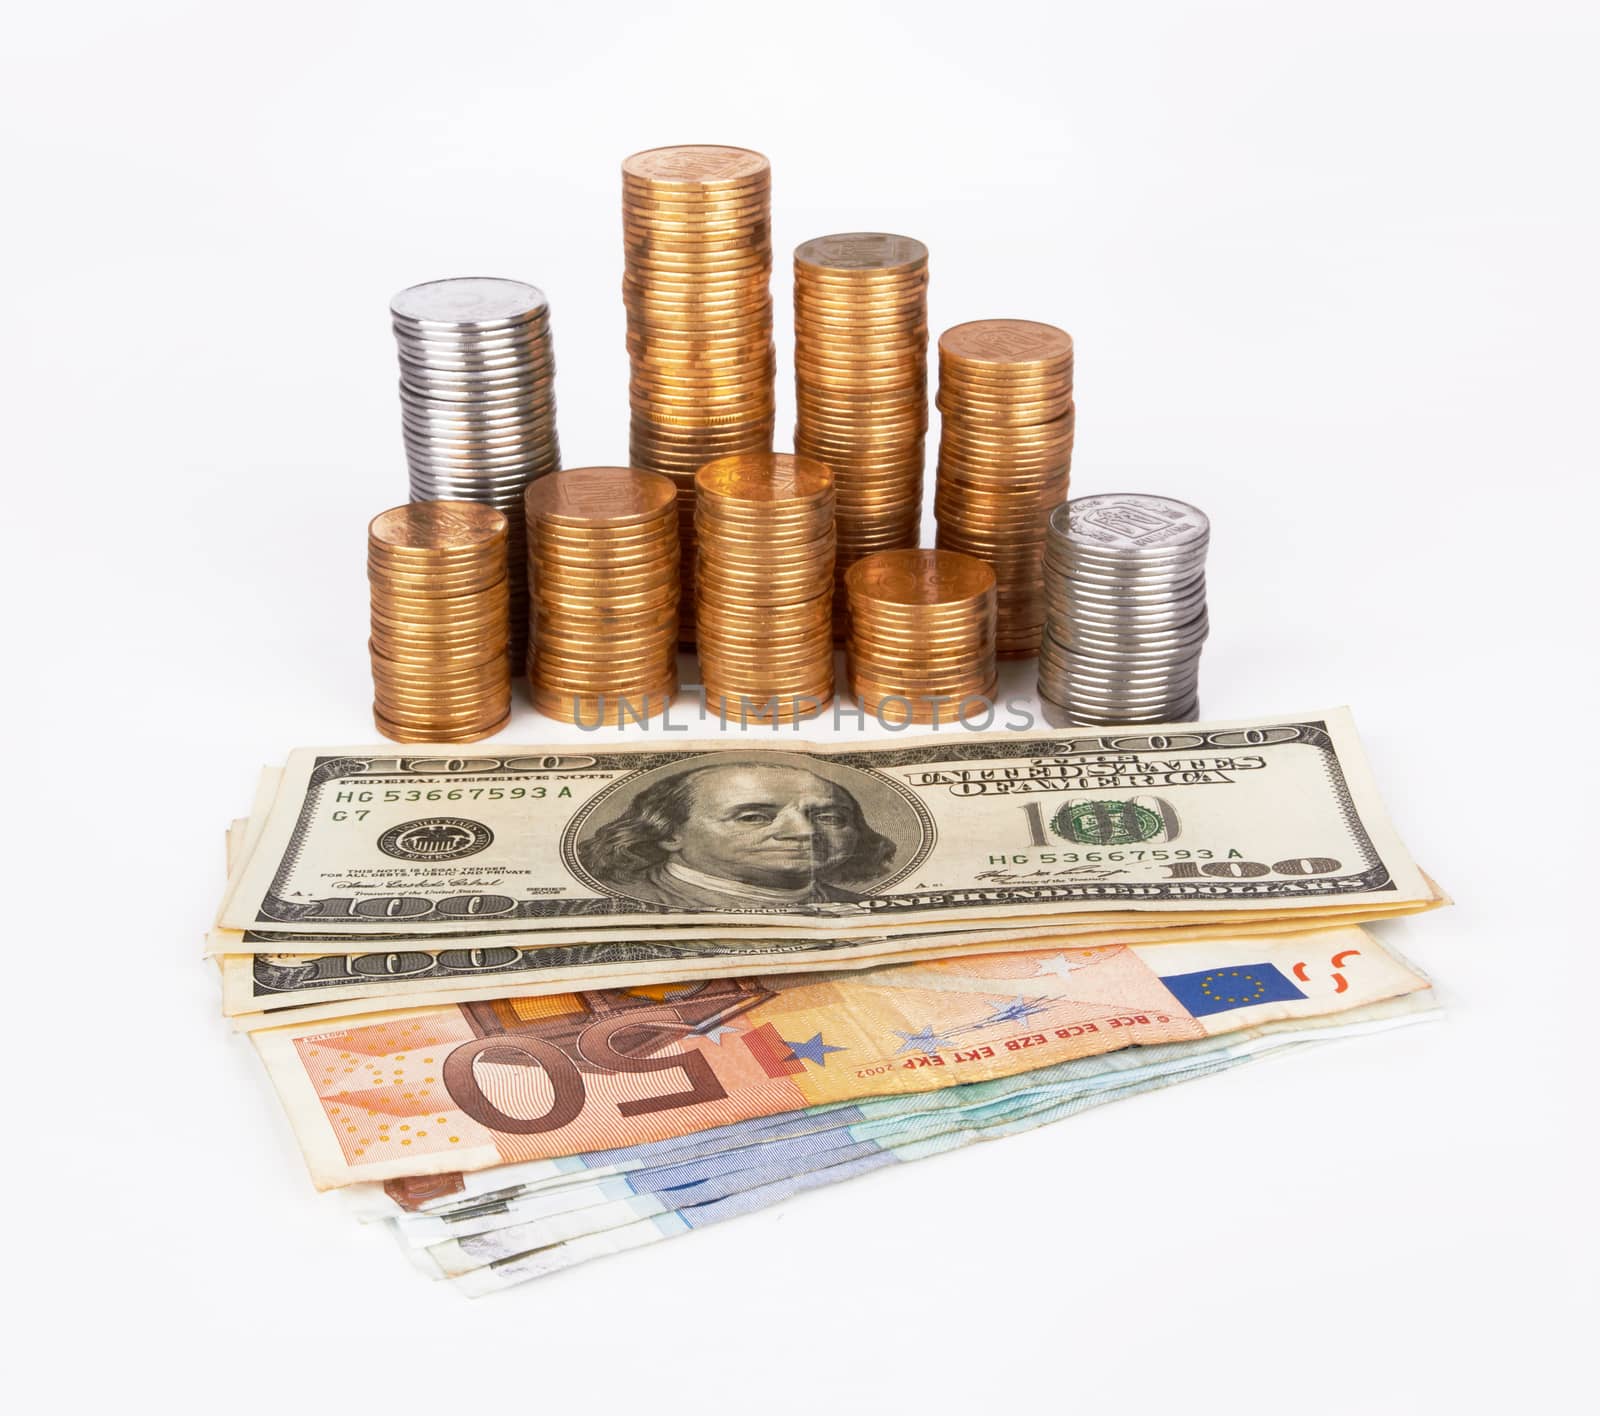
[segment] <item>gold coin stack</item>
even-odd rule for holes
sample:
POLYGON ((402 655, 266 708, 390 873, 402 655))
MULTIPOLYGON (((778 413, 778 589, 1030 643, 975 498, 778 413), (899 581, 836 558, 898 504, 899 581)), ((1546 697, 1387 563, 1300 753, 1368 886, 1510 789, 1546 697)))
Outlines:
POLYGON ((942 419, 935 501, 938 547, 970 554, 988 563, 997 575, 997 654, 1003 658, 1028 657, 1037 652, 1044 615, 1042 559, 1049 513, 1066 498, 1074 433, 1072 336, 1054 326, 1022 320, 987 320, 958 325, 939 339, 940 382, 937 403, 942 419))
POLYGON ((680 549, 676 490, 669 478, 636 469, 598 466, 551 474, 527 487, 525 498, 532 625, 527 670, 535 706, 551 717, 588 726, 641 722, 666 708, 678 686, 679 578, 680 549))
POLYGON ((837 545, 835 635, 843 638, 847 606, 844 575, 859 558, 887 549, 915 547, 919 537, 928 409, 927 384, 927 249, 920 241, 894 234, 865 232, 824 236, 804 243, 794 252, 795 366, 797 404, 796 453, 823 461, 835 474, 837 545))
POLYGON ((371 599, 371 660, 375 691, 374 716, 378 731, 396 741, 449 743, 479 740, 503 728, 510 715, 508 520, 502 512, 473 501, 419 501, 382 512, 369 524, 368 565, 371 599))
POLYGON ((812 459, 777 453, 756 453, 723 458, 708 464, 697 473, 695 510, 698 557, 696 620, 701 675, 708 701, 727 717, 780 721, 802 717, 831 701, 833 690, 834 491, 831 470, 812 459))
POLYGON ((857 561, 845 575, 851 608, 846 664, 851 690, 861 707, 890 724, 950 722, 992 706, 996 690, 996 575, 987 564, 970 556, 944 550, 904 549, 879 552, 857 561))
POLYGON ((770 164, 761 154, 733 147, 689 145, 635 153, 623 162, 624 296, 630 364, 630 464, 671 477, 678 491, 683 552, 684 597, 681 607, 685 640, 693 633, 694 475, 705 463, 734 453, 771 450, 774 430, 776 354, 772 328, 770 205, 770 164))

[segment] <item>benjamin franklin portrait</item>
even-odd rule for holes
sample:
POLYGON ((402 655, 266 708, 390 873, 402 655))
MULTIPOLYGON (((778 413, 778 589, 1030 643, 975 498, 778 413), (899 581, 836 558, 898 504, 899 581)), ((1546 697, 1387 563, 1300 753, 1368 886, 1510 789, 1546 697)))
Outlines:
POLYGON ((753 753, 684 768, 648 782, 610 819, 576 842, 577 860, 594 879, 617 892, 652 904, 695 911, 781 907, 860 900, 865 889, 883 880, 902 852, 894 840, 872 827, 855 794, 839 782, 794 759, 753 753))

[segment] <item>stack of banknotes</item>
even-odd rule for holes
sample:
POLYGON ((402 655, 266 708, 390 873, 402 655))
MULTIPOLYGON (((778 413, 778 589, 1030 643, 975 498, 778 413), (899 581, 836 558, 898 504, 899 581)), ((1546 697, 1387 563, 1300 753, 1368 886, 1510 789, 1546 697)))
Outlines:
POLYGON ((1064 1118, 1088 1107, 1319 1042, 1426 1021, 1435 1009, 1428 982, 1361 926, 1445 903, 1402 846, 1380 803, 1345 711, 1253 721, 1040 737, 951 731, 868 744, 807 746, 778 735, 629 747, 299 751, 263 776, 252 816, 229 829, 229 886, 208 946, 222 973, 224 1010, 257 1046, 319 1188, 343 1190, 363 1218, 388 1220, 422 1270, 473 1296, 769 1205, 798 1191, 1064 1118))

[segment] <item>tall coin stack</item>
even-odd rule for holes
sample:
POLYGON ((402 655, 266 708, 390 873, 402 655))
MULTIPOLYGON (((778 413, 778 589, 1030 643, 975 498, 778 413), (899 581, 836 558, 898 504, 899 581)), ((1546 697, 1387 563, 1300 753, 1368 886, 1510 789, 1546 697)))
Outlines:
POLYGON ((379 514, 368 526, 368 565, 371 599, 371 658, 376 726, 386 737, 403 742, 453 743, 479 740, 503 728, 510 715, 509 613, 507 563, 508 522, 501 512, 474 502, 443 500, 399 506, 379 514))
POLYGON ((879 552, 857 561, 846 574, 851 613, 846 655, 850 688, 860 705, 887 723, 947 723, 991 707, 997 687, 995 648, 996 576, 989 566, 975 558, 946 550, 902 549, 879 552))
POLYGON ((831 470, 814 460, 785 454, 765 453, 734 456, 711 462, 696 475, 696 530, 699 555, 696 610, 699 662, 708 704, 730 718, 782 721, 804 716, 833 697, 834 490, 831 470))
POLYGON ((1003 658, 1032 656, 1037 650, 1043 615, 1041 563, 1047 515, 1066 497, 1074 432, 1073 343, 1069 334, 1053 326, 1023 320, 989 320, 957 325, 939 339, 941 435, 935 501, 938 546, 976 556, 993 567, 997 577, 997 653, 1003 658))
POLYGON ((401 291, 390 304, 398 347, 403 428, 413 501, 457 499, 481 502, 503 511, 510 525, 511 624, 513 664, 520 668, 527 628, 521 496, 529 482, 559 467, 553 382, 554 368, 546 298, 536 287, 509 279, 457 278, 430 282, 401 291))
POLYGON ((671 477, 678 491, 684 556, 683 629, 687 640, 693 632, 694 476, 705 463, 736 453, 771 450, 774 430, 776 354, 772 329, 770 205, 770 165, 764 156, 741 148, 695 145, 655 149, 632 155, 623 162, 624 296, 630 364, 630 464, 671 477))
POLYGON ((1044 563, 1047 613, 1040 646, 1039 689, 1048 718, 1063 723, 1118 725, 1191 721, 1197 716, 1199 659, 1208 631, 1204 567, 1209 538, 1209 521, 1198 509, 1174 499, 1144 494, 1104 494, 1076 499, 1051 514, 1044 563))
POLYGON ((666 708, 677 688, 680 549, 676 490, 668 478, 635 469, 601 466, 555 473, 528 487, 525 500, 533 623, 528 656, 528 675, 535 706, 552 717, 589 726, 641 722, 666 708))
POLYGON ((835 634, 842 639, 848 606, 844 575, 857 560, 880 550, 913 547, 918 543, 927 427, 928 252, 922 243, 906 236, 866 232, 824 236, 804 243, 794 252, 795 366, 797 406, 796 453, 823 461, 835 474, 837 544, 835 634))

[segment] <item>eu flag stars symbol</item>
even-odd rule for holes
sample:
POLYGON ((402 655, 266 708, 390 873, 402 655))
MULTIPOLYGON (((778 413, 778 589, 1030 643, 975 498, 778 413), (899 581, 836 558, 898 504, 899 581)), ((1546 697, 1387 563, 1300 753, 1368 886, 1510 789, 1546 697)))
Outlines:
POLYGON ((1194 1018, 1264 1003, 1305 998, 1305 994, 1283 973, 1271 964, 1265 962, 1161 977, 1160 982, 1166 986, 1180 1005, 1194 1018))

